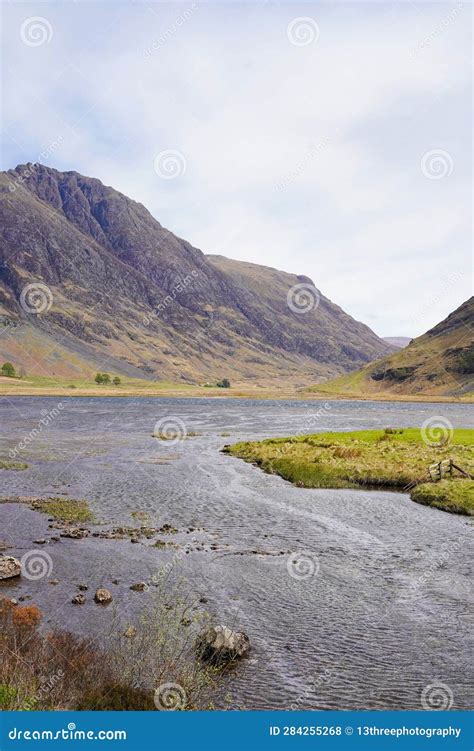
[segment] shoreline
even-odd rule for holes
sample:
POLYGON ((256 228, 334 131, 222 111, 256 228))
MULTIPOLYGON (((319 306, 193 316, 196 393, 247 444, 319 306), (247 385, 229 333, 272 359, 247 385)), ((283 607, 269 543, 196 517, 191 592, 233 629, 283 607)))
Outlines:
POLYGON ((287 390, 276 391, 268 390, 251 391, 243 389, 228 389, 224 395, 221 390, 196 388, 196 392, 190 393, 188 389, 122 389, 119 393, 96 388, 70 389, 61 387, 14 389, 5 389, 0 388, 0 397, 57 397, 68 398, 72 397, 137 398, 144 397, 169 398, 212 399, 233 399, 316 402, 333 401, 410 403, 433 403, 474 404, 474 395, 459 397, 439 395, 398 395, 375 394, 365 395, 361 394, 315 393, 287 390))

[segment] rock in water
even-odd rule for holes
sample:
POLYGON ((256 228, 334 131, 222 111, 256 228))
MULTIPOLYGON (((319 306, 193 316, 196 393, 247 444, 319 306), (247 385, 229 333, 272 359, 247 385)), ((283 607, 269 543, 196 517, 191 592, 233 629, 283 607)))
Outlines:
POLYGON ((147 588, 147 586, 145 582, 138 582, 136 583, 131 585, 130 588, 133 591, 144 592, 147 588))
POLYGON ((3 580, 16 577, 21 575, 21 562, 12 556, 4 556, 0 558, 0 580, 3 580))
POLYGON ((86 597, 82 594, 77 594, 71 599, 72 604, 77 604, 81 605, 85 603, 86 601, 86 597))
POLYGON ((113 598, 110 592, 105 588, 98 588, 94 596, 95 603, 103 604, 107 604, 111 602, 113 598))
POLYGON ((245 633, 234 631, 227 627, 220 625, 209 629, 204 632, 197 638, 196 647, 200 656, 203 660, 212 662, 216 664, 222 664, 242 658, 250 648, 250 642, 249 638, 245 633))

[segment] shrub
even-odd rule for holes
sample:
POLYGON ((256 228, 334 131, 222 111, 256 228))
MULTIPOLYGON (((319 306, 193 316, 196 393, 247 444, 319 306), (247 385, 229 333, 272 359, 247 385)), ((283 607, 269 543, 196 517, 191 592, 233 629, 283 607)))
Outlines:
POLYGON ((95 377, 95 379, 94 379, 97 384, 102 384, 103 382, 103 375, 99 372, 98 372, 95 377))
MULTIPOLYGON (((107 631, 102 630, 100 640, 80 637, 62 630, 45 633, 39 629, 41 614, 36 605, 20 606, 0 597, 0 710, 50 710, 54 709, 101 710, 153 710, 160 707, 155 694, 157 687, 174 683, 178 688, 176 709, 208 709, 213 707, 212 698, 219 670, 202 665, 195 652, 195 640, 206 614, 196 615, 195 603, 174 595, 170 604, 170 592, 158 592, 155 608, 151 614, 125 629, 125 624, 112 620, 107 631)), ((161 587, 161 580, 154 586, 161 587)))
POLYGON ((231 386, 230 380, 226 378, 221 379, 223 380, 217 382, 216 386, 222 388, 230 388, 231 386))
POLYGON ((112 381, 113 385, 117 386, 121 384, 121 379, 117 376, 115 376, 112 381))

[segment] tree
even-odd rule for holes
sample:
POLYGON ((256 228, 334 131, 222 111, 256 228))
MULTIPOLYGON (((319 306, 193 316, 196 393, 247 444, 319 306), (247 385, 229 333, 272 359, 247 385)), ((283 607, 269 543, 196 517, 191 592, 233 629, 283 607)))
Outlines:
POLYGON ((121 384, 121 379, 117 376, 115 376, 112 381, 115 386, 117 386, 121 384))
POLYGON ((15 377, 16 373, 13 364, 9 362, 5 362, 2 366, 1 370, 2 374, 3 375, 9 377, 15 377))
POLYGON ((102 373, 102 383, 105 384, 110 384, 111 381, 110 376, 108 373, 102 373))
POLYGON ((98 372, 95 377, 95 379, 94 379, 97 384, 102 384, 103 382, 103 375, 99 372, 98 372))
POLYGON ((217 386, 223 388, 230 388, 231 386, 230 380, 226 378, 223 378, 221 381, 217 382, 217 386))

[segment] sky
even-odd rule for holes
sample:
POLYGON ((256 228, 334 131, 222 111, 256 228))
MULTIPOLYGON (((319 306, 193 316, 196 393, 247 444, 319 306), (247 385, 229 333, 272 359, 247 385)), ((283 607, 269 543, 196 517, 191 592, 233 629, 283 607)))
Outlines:
POLYGON ((271 2, 225 3, 129 1, 11 2, 2 3, 2 170, 27 162, 40 162, 63 171, 74 170, 99 179, 144 204, 163 225, 202 250, 309 276, 321 292, 382 336, 417 336, 436 324, 472 294, 472 85, 471 6, 468 2, 326 3, 271 2))

